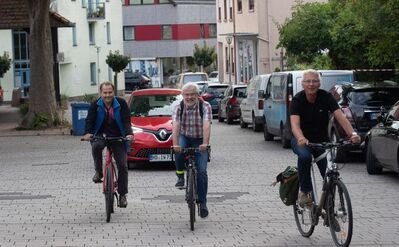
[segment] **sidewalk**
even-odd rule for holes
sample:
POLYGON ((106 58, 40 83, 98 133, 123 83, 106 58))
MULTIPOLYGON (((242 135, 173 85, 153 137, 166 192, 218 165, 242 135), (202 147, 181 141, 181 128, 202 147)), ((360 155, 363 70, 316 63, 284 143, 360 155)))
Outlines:
MULTIPOLYGON (((19 108, 13 107, 9 104, 0 105, 0 137, 15 136, 26 136, 49 135, 70 135, 70 128, 55 128, 43 130, 16 130, 16 129, 21 121, 21 116, 19 112, 19 108)), ((71 110, 69 105, 69 109, 65 113, 65 118, 72 124, 71 117, 71 110)))

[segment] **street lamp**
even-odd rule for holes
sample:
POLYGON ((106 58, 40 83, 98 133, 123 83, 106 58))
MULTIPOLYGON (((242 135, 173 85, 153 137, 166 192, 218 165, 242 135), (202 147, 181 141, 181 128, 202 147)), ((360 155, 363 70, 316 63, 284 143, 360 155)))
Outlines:
POLYGON ((99 60, 99 56, 100 48, 102 47, 98 46, 95 46, 97 55, 97 85, 99 85, 100 69, 99 60))
POLYGON ((228 65, 229 80, 229 84, 231 84, 231 75, 232 71, 231 64, 231 52, 230 45, 232 41, 232 37, 230 36, 226 36, 226 41, 228 45, 228 63, 227 67, 228 65))

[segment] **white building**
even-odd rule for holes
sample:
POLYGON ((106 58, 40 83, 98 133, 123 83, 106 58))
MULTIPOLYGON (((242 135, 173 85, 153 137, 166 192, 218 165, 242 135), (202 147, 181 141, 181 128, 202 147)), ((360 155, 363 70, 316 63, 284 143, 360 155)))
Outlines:
MULTIPOLYGON (((81 96, 87 94, 94 94, 98 92, 99 83, 108 80, 113 82, 113 73, 106 63, 105 60, 110 51, 114 52, 118 50, 123 55, 122 10, 122 1, 107 1, 82 0, 78 1, 64 0, 53 0, 49 8, 76 25, 72 27, 53 29, 58 31, 56 38, 58 41, 53 50, 56 58, 55 81, 55 87, 57 96, 64 95, 71 97, 81 96), (59 71, 57 76, 57 67, 59 71)), ((13 89, 18 87, 22 88, 22 97, 29 97, 29 87, 30 83, 28 41, 29 29, 13 29, 11 30, 0 30, 0 53, 7 52, 12 60, 12 65, 10 69, 1 80, 1 84, 5 92, 5 101, 10 101, 13 89)), ((123 73, 118 73, 118 90, 124 89, 124 78, 123 73)))

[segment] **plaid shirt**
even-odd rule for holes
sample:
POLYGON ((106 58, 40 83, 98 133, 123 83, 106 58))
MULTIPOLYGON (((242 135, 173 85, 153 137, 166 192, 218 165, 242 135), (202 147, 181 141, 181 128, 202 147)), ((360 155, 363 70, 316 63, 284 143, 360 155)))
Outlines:
MULTIPOLYGON (((191 107, 184 105, 184 110, 182 115, 182 119, 180 125, 180 134, 192 138, 203 138, 203 122, 207 121, 211 123, 212 115, 212 111, 211 107, 209 103, 203 100, 203 117, 202 122, 199 110, 199 103, 198 103, 191 107)), ((175 106, 173 111, 172 118, 173 122, 180 122, 180 104, 175 106)))

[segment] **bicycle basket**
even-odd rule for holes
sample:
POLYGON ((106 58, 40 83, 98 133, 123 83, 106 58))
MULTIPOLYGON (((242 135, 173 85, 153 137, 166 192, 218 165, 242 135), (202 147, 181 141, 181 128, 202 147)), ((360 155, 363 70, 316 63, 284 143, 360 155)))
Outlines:
POLYGON ((288 166, 284 171, 277 175, 276 179, 279 183, 280 181, 279 194, 281 199, 284 204, 288 206, 293 205, 294 205, 297 199, 299 188, 299 182, 297 168, 294 166, 288 166))

